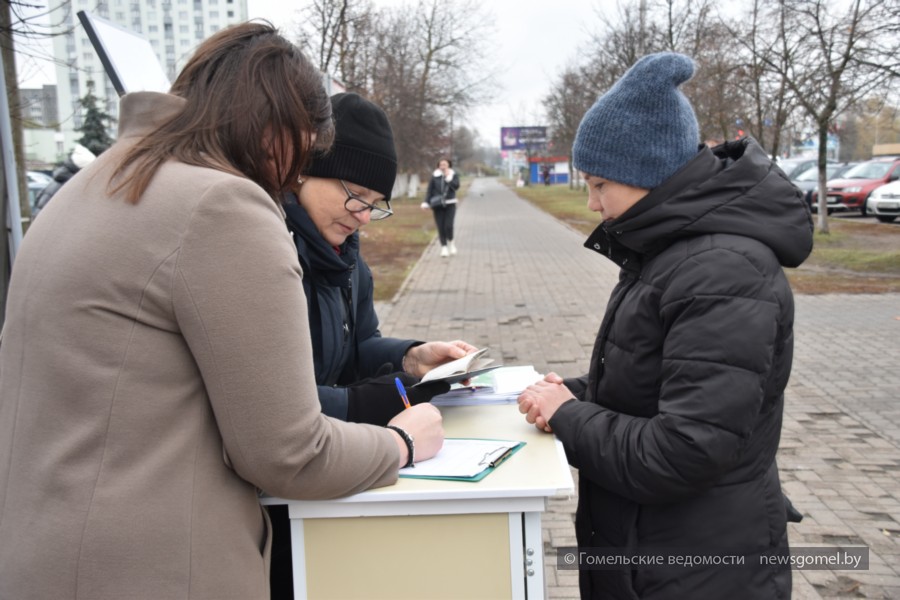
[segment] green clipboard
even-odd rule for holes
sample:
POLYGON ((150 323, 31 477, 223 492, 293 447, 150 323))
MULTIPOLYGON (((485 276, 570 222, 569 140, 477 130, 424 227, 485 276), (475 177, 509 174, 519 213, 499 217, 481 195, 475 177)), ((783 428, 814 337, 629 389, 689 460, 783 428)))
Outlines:
MULTIPOLYGON (((480 438, 447 438, 441 452, 451 448, 447 443, 451 442, 454 452, 461 462, 468 463, 471 469, 467 472, 471 473, 480 467, 474 474, 459 475, 454 473, 454 469, 449 468, 442 474, 440 462, 425 461, 414 466, 400 470, 399 476, 404 478, 475 482, 480 481, 500 466, 527 444, 523 441, 480 438), (496 446, 492 450, 491 445, 496 446)), ((436 458, 444 459, 440 452, 436 458)))

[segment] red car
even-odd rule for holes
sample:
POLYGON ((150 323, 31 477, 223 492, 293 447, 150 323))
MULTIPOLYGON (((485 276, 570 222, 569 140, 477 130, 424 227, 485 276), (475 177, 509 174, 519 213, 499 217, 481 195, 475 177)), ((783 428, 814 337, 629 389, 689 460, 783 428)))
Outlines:
POLYGON ((881 157, 860 163, 846 172, 838 179, 827 180, 826 187, 829 204, 839 203, 849 209, 858 209, 864 217, 867 213, 866 206, 866 201, 873 190, 887 183, 900 179, 900 157, 881 157))

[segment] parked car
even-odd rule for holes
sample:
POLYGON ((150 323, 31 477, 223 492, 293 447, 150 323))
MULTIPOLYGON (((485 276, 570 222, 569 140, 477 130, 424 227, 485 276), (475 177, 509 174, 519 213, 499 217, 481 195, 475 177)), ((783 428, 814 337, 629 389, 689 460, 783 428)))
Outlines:
MULTIPOLYGON (((28 202, 28 206, 33 207, 38 194, 46 187, 47 183, 40 182, 38 181, 34 181, 29 177, 27 182, 28 202)), ((33 214, 30 216, 33 217, 33 214)))
MULTIPOLYGON (((804 196, 810 206, 812 212, 816 213, 818 208, 818 165, 813 165, 791 180, 794 185, 804 192, 804 196)), ((826 168, 826 181, 840 177, 858 163, 854 162, 836 163, 827 163, 826 168)), ((844 206, 835 199, 828 197, 828 214, 832 214, 833 212, 847 210, 844 206)))
POLYGON ((26 172, 27 180, 29 184, 33 183, 46 185, 50 183, 53 179, 51 175, 40 171, 34 171, 30 170, 26 172))
POLYGON ((900 215, 900 181, 895 181, 876 188, 869 196, 866 201, 866 211, 874 216, 881 222, 887 223, 892 222, 900 215))
MULTIPOLYGON (((818 162, 818 158, 814 157, 810 158, 794 158, 780 159, 776 160, 776 164, 783 170, 789 179, 793 179, 811 167, 815 166, 818 162)), ((833 159, 828 159, 827 163, 838 163, 833 159)))
POLYGON ((900 157, 879 157, 868 161, 862 162, 850 169, 840 177, 827 181, 826 190, 829 199, 829 203, 836 202, 843 204, 847 209, 858 209, 864 217, 867 213, 866 200, 875 189, 887 183, 900 179, 900 157))
POLYGON ((26 173, 26 178, 28 198, 28 206, 33 207, 37 195, 49 184, 53 181, 52 175, 39 171, 28 170, 26 173))

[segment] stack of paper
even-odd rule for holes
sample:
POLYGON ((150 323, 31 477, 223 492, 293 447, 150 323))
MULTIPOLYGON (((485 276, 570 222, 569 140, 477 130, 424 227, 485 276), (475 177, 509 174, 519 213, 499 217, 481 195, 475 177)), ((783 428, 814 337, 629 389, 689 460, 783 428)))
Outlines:
POLYGON ((471 379, 470 385, 465 387, 457 385, 448 392, 434 397, 430 402, 436 406, 455 406, 500 404, 515 403, 519 394, 527 387, 538 380, 542 379, 542 375, 530 366, 502 367, 471 379))

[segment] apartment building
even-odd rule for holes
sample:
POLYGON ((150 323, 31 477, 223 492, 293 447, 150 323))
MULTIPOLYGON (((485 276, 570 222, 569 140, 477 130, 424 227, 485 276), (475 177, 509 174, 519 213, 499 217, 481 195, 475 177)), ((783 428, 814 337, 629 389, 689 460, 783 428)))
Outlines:
MULTIPOLYGON (((71 148, 80 135, 76 130, 83 124, 79 101, 88 93, 89 82, 93 82, 93 92, 101 101, 97 104, 114 118, 118 118, 118 97, 77 16, 78 11, 84 10, 143 36, 148 39, 171 82, 199 42, 225 26, 248 19, 247 0, 52 0, 53 14, 64 15, 63 29, 67 34, 54 37, 54 55, 56 59, 57 94, 60 128, 66 148, 71 148)), ((115 124, 112 125, 111 135, 115 135, 115 124)))

